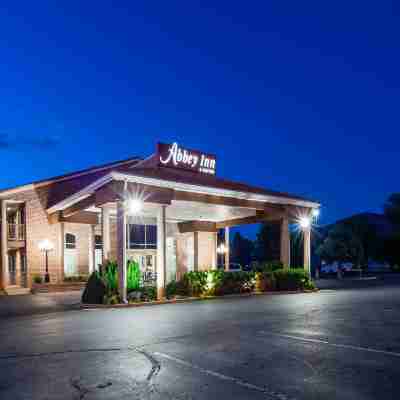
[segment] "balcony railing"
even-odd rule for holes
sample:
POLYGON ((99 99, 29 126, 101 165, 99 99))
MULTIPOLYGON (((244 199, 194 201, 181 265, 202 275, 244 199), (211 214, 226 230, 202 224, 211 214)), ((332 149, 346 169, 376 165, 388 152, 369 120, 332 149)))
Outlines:
POLYGON ((25 240, 25 224, 18 224, 8 223, 8 240, 25 240))

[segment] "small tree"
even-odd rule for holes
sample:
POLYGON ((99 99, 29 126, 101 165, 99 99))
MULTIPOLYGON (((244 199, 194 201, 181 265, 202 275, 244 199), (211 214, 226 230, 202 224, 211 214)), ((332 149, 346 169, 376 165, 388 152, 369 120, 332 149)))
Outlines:
POLYGON ((343 224, 335 226, 329 233, 327 237, 317 249, 317 254, 324 260, 328 262, 332 262, 336 261, 341 262, 350 262, 359 267, 363 263, 365 254, 361 240, 358 237, 351 229, 343 224))

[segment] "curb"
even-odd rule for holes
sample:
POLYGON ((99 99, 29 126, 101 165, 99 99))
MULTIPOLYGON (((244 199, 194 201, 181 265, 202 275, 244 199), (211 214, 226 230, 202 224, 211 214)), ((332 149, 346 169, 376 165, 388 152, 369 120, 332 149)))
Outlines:
POLYGON ((109 309, 130 308, 161 305, 166 304, 188 303, 191 302, 213 300, 220 300, 232 298, 247 298, 257 296, 261 296, 299 294, 308 294, 320 292, 318 288, 311 290, 284 291, 270 292, 259 292, 240 294, 233 294, 221 296, 188 297, 188 298, 165 300, 161 300, 145 302, 130 303, 124 304, 86 304, 80 303, 80 309, 109 309))

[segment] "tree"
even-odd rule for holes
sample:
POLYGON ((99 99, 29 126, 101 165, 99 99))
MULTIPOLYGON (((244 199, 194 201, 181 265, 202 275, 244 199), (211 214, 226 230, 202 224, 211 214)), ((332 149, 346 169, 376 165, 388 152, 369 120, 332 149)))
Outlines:
POLYGON ((280 259, 280 223, 263 223, 261 225, 254 245, 255 249, 254 248, 255 257, 259 262, 276 261, 280 259))
POLYGON ((394 193, 389 196, 389 197, 384 206, 384 212, 387 217, 392 223, 394 225, 400 230, 400 193, 394 193))
POLYGON ((243 267, 250 264, 252 260, 252 256, 254 248, 254 242, 244 237, 238 232, 236 232, 233 239, 231 246, 231 255, 232 261, 239 263, 243 267))
POLYGON ((342 223, 333 227, 329 232, 326 238, 318 248, 317 251, 318 256, 322 259, 328 262, 332 262, 336 261, 341 262, 350 262, 357 266, 362 265, 365 261, 365 254, 362 242, 357 235, 353 232, 351 228, 342 223))

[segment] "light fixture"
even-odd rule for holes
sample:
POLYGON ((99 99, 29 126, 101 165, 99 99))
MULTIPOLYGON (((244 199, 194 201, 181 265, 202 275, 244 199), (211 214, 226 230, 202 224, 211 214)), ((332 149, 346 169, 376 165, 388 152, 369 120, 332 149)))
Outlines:
POLYGON ((226 248, 224 244, 220 244, 217 249, 217 252, 220 254, 222 254, 226 252, 226 248))
POLYGON ((143 209, 143 201, 138 198, 136 198, 128 200, 128 212, 133 215, 137 215, 140 214, 143 209))
POLYGON ((40 242, 39 242, 38 246, 40 250, 41 251, 45 253, 45 282, 48 283, 50 282, 50 278, 48 268, 48 252, 53 250, 54 248, 52 242, 47 239, 45 239, 40 242))
POLYGON ((311 219, 309 217, 305 216, 302 217, 301 216, 298 223, 302 229, 306 229, 310 228, 311 224, 311 219))
POLYGON ((41 241, 38 246, 41 251, 50 251, 54 249, 53 243, 48 240, 49 239, 45 239, 41 241))
POLYGON ((317 219, 320 215, 320 209, 318 208, 314 208, 312 211, 312 216, 317 219))

